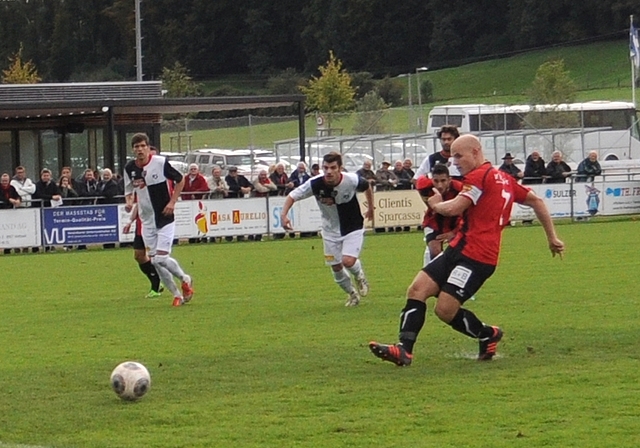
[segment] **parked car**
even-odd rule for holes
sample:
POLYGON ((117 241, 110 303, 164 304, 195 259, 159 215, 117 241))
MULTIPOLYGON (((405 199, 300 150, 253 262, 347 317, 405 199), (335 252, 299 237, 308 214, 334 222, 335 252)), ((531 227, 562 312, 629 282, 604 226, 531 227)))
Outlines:
POLYGON ((262 169, 264 169, 264 165, 258 163, 259 157, 266 154, 273 154, 272 152, 264 150, 252 150, 247 149, 235 150, 206 148, 204 149, 198 149, 187 153, 185 160, 187 166, 192 163, 196 163, 199 166, 200 172, 207 176, 211 175, 211 170, 215 165, 220 166, 225 174, 229 166, 236 166, 238 169, 238 173, 251 179, 257 176, 258 172, 262 169))
POLYGON ((166 152, 162 151, 160 154, 168 159, 169 163, 177 170, 183 174, 187 173, 189 164, 185 162, 185 153, 170 152, 166 152))

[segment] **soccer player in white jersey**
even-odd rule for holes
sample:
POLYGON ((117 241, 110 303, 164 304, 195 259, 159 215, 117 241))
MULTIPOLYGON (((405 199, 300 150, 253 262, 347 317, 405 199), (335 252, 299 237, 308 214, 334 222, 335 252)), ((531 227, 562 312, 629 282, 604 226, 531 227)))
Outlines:
POLYGON ((130 212, 136 199, 138 216, 142 222, 142 237, 149 250, 149 257, 154 265, 163 284, 172 292, 174 297, 173 306, 180 306, 191 300, 193 293, 191 277, 184 272, 176 260, 170 256, 175 230, 174 209, 185 182, 183 176, 171 166, 166 158, 158 155, 152 155, 147 134, 139 133, 133 136, 131 142, 135 159, 127 163, 124 172, 124 181, 126 200, 126 210, 130 212), (181 291, 174 281, 174 276, 181 280, 181 291))
POLYGON ((366 296, 369 286, 358 256, 362 248, 364 231, 364 221, 356 195, 357 191, 365 193, 367 204, 366 218, 372 221, 374 209, 373 195, 369 182, 353 173, 342 172, 342 159, 340 153, 332 152, 325 155, 323 159, 322 174, 315 176, 295 189, 286 197, 281 216, 281 221, 284 229, 293 230, 290 220, 287 215, 294 202, 313 196, 316 198, 322 215, 322 234, 326 264, 331 266, 336 283, 349 295, 345 306, 355 306, 359 304, 361 296, 366 296), (353 283, 351 276, 355 279, 357 290, 353 283))

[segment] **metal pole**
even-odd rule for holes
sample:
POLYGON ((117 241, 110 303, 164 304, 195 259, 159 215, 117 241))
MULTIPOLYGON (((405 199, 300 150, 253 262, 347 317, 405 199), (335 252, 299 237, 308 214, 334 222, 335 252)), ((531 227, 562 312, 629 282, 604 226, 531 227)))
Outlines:
POLYGON ((420 74, 420 70, 416 69, 417 86, 418 102, 419 108, 417 122, 418 128, 421 133, 422 131, 422 106, 421 95, 420 74))
POLYGON ((140 4, 141 0, 135 0, 135 23, 136 45, 136 79, 139 83, 143 80, 142 63, 142 50, 141 46, 142 42, 141 31, 141 17, 140 4))

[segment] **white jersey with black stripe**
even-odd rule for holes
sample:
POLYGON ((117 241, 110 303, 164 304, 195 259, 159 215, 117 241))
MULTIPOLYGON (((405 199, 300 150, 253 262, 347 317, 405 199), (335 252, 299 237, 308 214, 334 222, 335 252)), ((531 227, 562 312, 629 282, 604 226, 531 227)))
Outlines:
POLYGON ((292 191, 289 195, 295 200, 301 200, 312 196, 316 197, 322 216, 322 228, 323 236, 339 237, 363 228, 364 221, 356 193, 365 191, 370 187, 368 182, 354 173, 341 173, 341 178, 338 184, 334 186, 327 185, 323 175, 319 175, 312 178, 292 191))
POLYGON ((135 194, 138 205, 138 213, 145 226, 153 222, 159 229, 174 221, 174 215, 164 215, 162 212, 170 200, 174 190, 175 183, 181 181, 183 176, 171 166, 166 158, 158 155, 152 155, 145 166, 139 166, 135 160, 129 161, 125 167, 124 174, 124 180, 125 194, 135 194))

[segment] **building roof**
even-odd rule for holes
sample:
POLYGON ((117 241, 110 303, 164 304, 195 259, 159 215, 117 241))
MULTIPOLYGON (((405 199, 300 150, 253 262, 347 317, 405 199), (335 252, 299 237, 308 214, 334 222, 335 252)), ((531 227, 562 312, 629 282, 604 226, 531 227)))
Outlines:
POLYGON ((287 106, 305 102, 305 95, 281 95, 259 96, 166 98, 162 94, 161 82, 152 81, 148 82, 82 83, 55 84, 0 85, 0 120, 105 114, 111 109, 115 115, 123 114, 132 115, 159 114, 252 109, 287 106))

